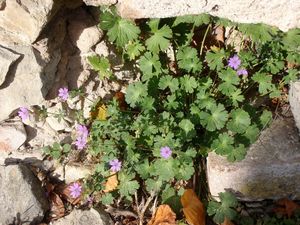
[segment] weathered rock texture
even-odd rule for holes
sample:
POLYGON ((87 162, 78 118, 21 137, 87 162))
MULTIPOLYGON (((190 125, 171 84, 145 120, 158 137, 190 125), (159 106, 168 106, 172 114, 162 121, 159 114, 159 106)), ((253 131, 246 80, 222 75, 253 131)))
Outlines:
POLYGON ((289 100, 292 112, 293 112, 294 120, 295 118, 296 125, 300 133, 300 81, 296 81, 298 82, 292 82, 290 85, 289 96, 289 100))
POLYGON ((243 23, 264 23, 276 26, 285 31, 292 28, 300 27, 300 1, 290 0, 272 0, 274 1, 266 0, 234 0, 236 1, 228 0, 178 0, 174 1, 170 0, 154 0, 150 1, 140 0, 119 0, 117 4, 121 16, 129 18, 159 18, 179 16, 193 14, 207 13, 215 16, 227 18, 233 21, 243 23))
POLYGON ((0 166, 0 190, 1 188, 0 197, 0 225, 15 224, 22 224, 26 225, 31 224, 36 224, 42 220, 44 216, 45 211, 49 208, 45 193, 44 193, 38 180, 33 174, 26 166, 22 165, 11 165, 9 166, 0 166))
POLYGON ((258 141, 251 146, 246 157, 243 161, 235 163, 230 163, 224 158, 213 153, 210 153, 207 159, 207 172, 210 191, 213 196, 219 196, 217 194, 226 190, 231 191, 237 195, 241 199, 254 201, 264 199, 277 199, 286 197, 294 199, 300 199, 300 144, 298 132, 294 124, 293 118, 286 118, 273 121, 269 128, 263 131, 258 141))
POLYGON ((98 211, 92 208, 89 210, 78 210, 76 209, 72 211, 69 215, 54 222, 53 225, 84 225, 88 224, 107 225, 112 225, 113 223, 112 221, 106 213, 102 211, 103 212, 98 212, 98 211))
POLYGON ((9 152, 17 150, 26 140, 27 135, 24 126, 22 122, 16 122, 12 123, 8 123, 0 124, 0 152, 4 152, 8 154, 9 152))
POLYGON ((21 56, 19 55, 18 55, 0 46, 0 86, 2 85, 5 80, 7 74, 11 65, 12 64, 21 56))

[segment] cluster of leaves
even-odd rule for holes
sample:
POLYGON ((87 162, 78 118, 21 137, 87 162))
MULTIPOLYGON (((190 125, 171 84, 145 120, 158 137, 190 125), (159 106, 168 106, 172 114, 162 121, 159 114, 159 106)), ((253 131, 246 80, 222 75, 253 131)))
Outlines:
MULTIPOLYGON (((194 173, 195 159, 199 156, 206 156, 209 151, 213 151, 233 162, 244 159, 248 146, 256 140, 261 130, 271 121, 272 112, 256 108, 249 101, 266 94, 272 98, 281 96, 281 91, 284 85, 297 78, 299 72, 295 69, 287 69, 286 62, 299 63, 299 29, 285 34, 278 30, 261 25, 236 25, 224 20, 218 20, 207 15, 180 17, 175 19, 152 19, 138 26, 134 21, 120 18, 114 9, 106 8, 101 11, 100 27, 107 32, 108 40, 116 45, 126 61, 136 64, 141 73, 141 80, 127 86, 125 100, 128 105, 126 109, 121 109, 116 98, 107 105, 106 120, 94 120, 91 129, 91 143, 88 151, 99 159, 97 174, 101 179, 109 175, 109 160, 118 159, 122 162, 122 169, 118 174, 119 186, 115 192, 106 193, 103 197, 104 203, 112 203, 115 194, 131 201, 134 193, 140 188, 149 193, 156 193, 163 197, 177 194, 183 191, 174 188, 177 182, 190 179, 194 173), (207 24, 230 25, 235 27, 253 40, 252 46, 244 46, 238 55, 242 63, 240 67, 248 70, 248 76, 238 76, 236 71, 227 65, 228 58, 235 54, 230 49, 214 47, 202 52, 194 45, 193 38, 198 28, 212 27, 207 24), (167 146, 173 151, 171 157, 166 159, 161 156, 160 149, 167 146), (249 100, 254 91, 255 97, 249 100)), ((232 202, 219 205, 213 203, 208 211, 215 214, 218 221, 225 216, 230 218, 234 204, 232 202)), ((89 60, 103 78, 111 75, 111 67, 107 59, 96 56, 89 60)), ((228 196, 224 195, 225 203, 228 196)))
POLYGON ((66 144, 62 145, 56 142, 51 146, 47 146, 43 148, 43 151, 45 155, 49 155, 50 156, 54 159, 59 160, 63 159, 63 157, 68 155, 68 154, 71 150, 71 146, 70 144, 66 144))

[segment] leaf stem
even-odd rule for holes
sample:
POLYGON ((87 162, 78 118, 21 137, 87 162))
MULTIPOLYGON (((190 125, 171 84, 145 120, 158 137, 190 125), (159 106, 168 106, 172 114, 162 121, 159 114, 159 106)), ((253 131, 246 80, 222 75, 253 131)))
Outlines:
POLYGON ((211 27, 211 25, 210 23, 206 30, 201 44, 200 52, 200 56, 201 56, 203 51, 204 45, 208 32, 211 27))

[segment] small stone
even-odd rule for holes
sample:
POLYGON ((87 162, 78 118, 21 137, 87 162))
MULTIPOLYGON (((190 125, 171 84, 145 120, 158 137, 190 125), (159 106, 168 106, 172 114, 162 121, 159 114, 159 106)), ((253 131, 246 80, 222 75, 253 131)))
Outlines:
POLYGON ((68 215, 54 222, 53 221, 53 225, 85 225, 89 224, 106 225, 112 225, 114 224, 107 213, 102 210, 96 210, 92 208, 88 210, 80 210, 76 209, 74 210, 68 215))
POLYGON ((45 212, 49 209, 49 205, 45 193, 42 189, 41 185, 38 179, 34 176, 33 172, 24 165, 11 165, 7 166, 0 166, 0 191, 0 219, 1 217, 0 225, 13 224, 17 221, 22 221, 22 224, 26 225, 33 224, 38 224, 43 218, 45 212))
POLYGON ((210 191, 213 196, 218 196, 218 193, 228 190, 235 194, 239 199, 249 201, 257 201, 265 199, 277 199, 281 198, 300 199, 300 144, 298 132, 294 124, 294 120, 289 117, 274 120, 268 128, 262 132, 258 140, 248 150, 246 158, 240 162, 232 163, 228 162, 226 158, 220 156, 210 152, 207 161, 207 172, 210 191))
POLYGON ((0 151, 6 152, 10 152, 15 151, 26 141, 27 136, 23 123, 19 121, 14 121, 16 122, 9 123, 7 122, 0 125, 0 151))
POLYGON ((103 35, 103 32, 96 26, 91 26, 93 27, 89 27, 85 28, 79 36, 77 41, 76 42, 76 46, 80 49, 81 53, 86 53, 90 51, 93 46, 99 42, 103 35))
POLYGON ((65 181, 66 183, 70 183, 81 179, 86 177, 92 174, 92 168, 90 167, 80 165, 80 166, 68 164, 64 166, 56 162, 54 167, 56 167, 57 168, 53 171, 52 176, 57 178, 61 180, 61 181, 65 181))

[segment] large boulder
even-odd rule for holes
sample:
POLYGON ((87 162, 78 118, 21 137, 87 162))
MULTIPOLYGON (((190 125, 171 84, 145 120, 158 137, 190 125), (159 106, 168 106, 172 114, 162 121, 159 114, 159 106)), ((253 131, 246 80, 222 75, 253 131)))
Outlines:
POLYGON ((150 1, 142 0, 119 0, 117 4, 118 9, 122 17, 133 18, 159 18, 181 16, 185 15, 207 13, 212 15, 229 19, 236 22, 245 23, 264 23, 276 26, 285 31, 292 28, 300 27, 300 1, 288 0, 275 1, 265 0, 237 0, 233 1, 221 0, 178 0, 174 1, 170 0, 154 0, 150 1))
POLYGON ((7 74, 11 65, 21 56, 17 54, 16 54, 11 51, 7 50, 7 49, 0 46, 0 86, 2 85, 5 80, 7 74))
POLYGON ((245 159, 240 162, 232 163, 228 162, 227 159, 213 153, 210 153, 207 159, 207 174, 210 191, 213 196, 218 196, 219 192, 230 191, 236 194, 239 199, 254 201, 265 199, 276 199, 283 198, 300 199, 300 142, 298 133, 293 118, 283 118, 273 121, 269 128, 263 131, 258 140, 250 148, 245 159))
POLYGON ((20 1, 16 0, 6 0, 5 7, 3 10, 0 10, 0 44, 10 44, 14 43, 25 44, 30 44, 35 41, 42 30, 50 19, 56 12, 59 8, 59 5, 54 3, 58 1, 48 0, 24 0, 20 1))
POLYGON ((0 102, 1 106, 0 117, 0 121, 6 119, 12 111, 22 106, 38 105, 43 101, 45 96, 50 88, 54 78, 56 70, 55 66, 59 62, 60 54, 54 54, 48 59, 43 59, 38 51, 30 46, 21 46, 17 45, 11 47, 16 54, 21 55, 17 62, 11 65, 4 82, 0 87, 0 102))
POLYGON ((34 175, 30 169, 23 165, 11 165, 7 166, 0 166, 0 190, 1 188, 0 197, 0 219, 0 225, 15 224, 15 223, 27 225, 32 224, 38 224, 43 218, 45 213, 49 208, 48 201, 47 201, 45 192, 42 190, 41 185, 39 181, 34 175))
POLYGON ((296 124, 297 127, 300 133, 300 113, 299 115, 300 109, 300 81, 295 81, 297 82, 292 82, 290 85, 289 96, 289 100, 291 108, 291 110, 293 114, 296 124))

